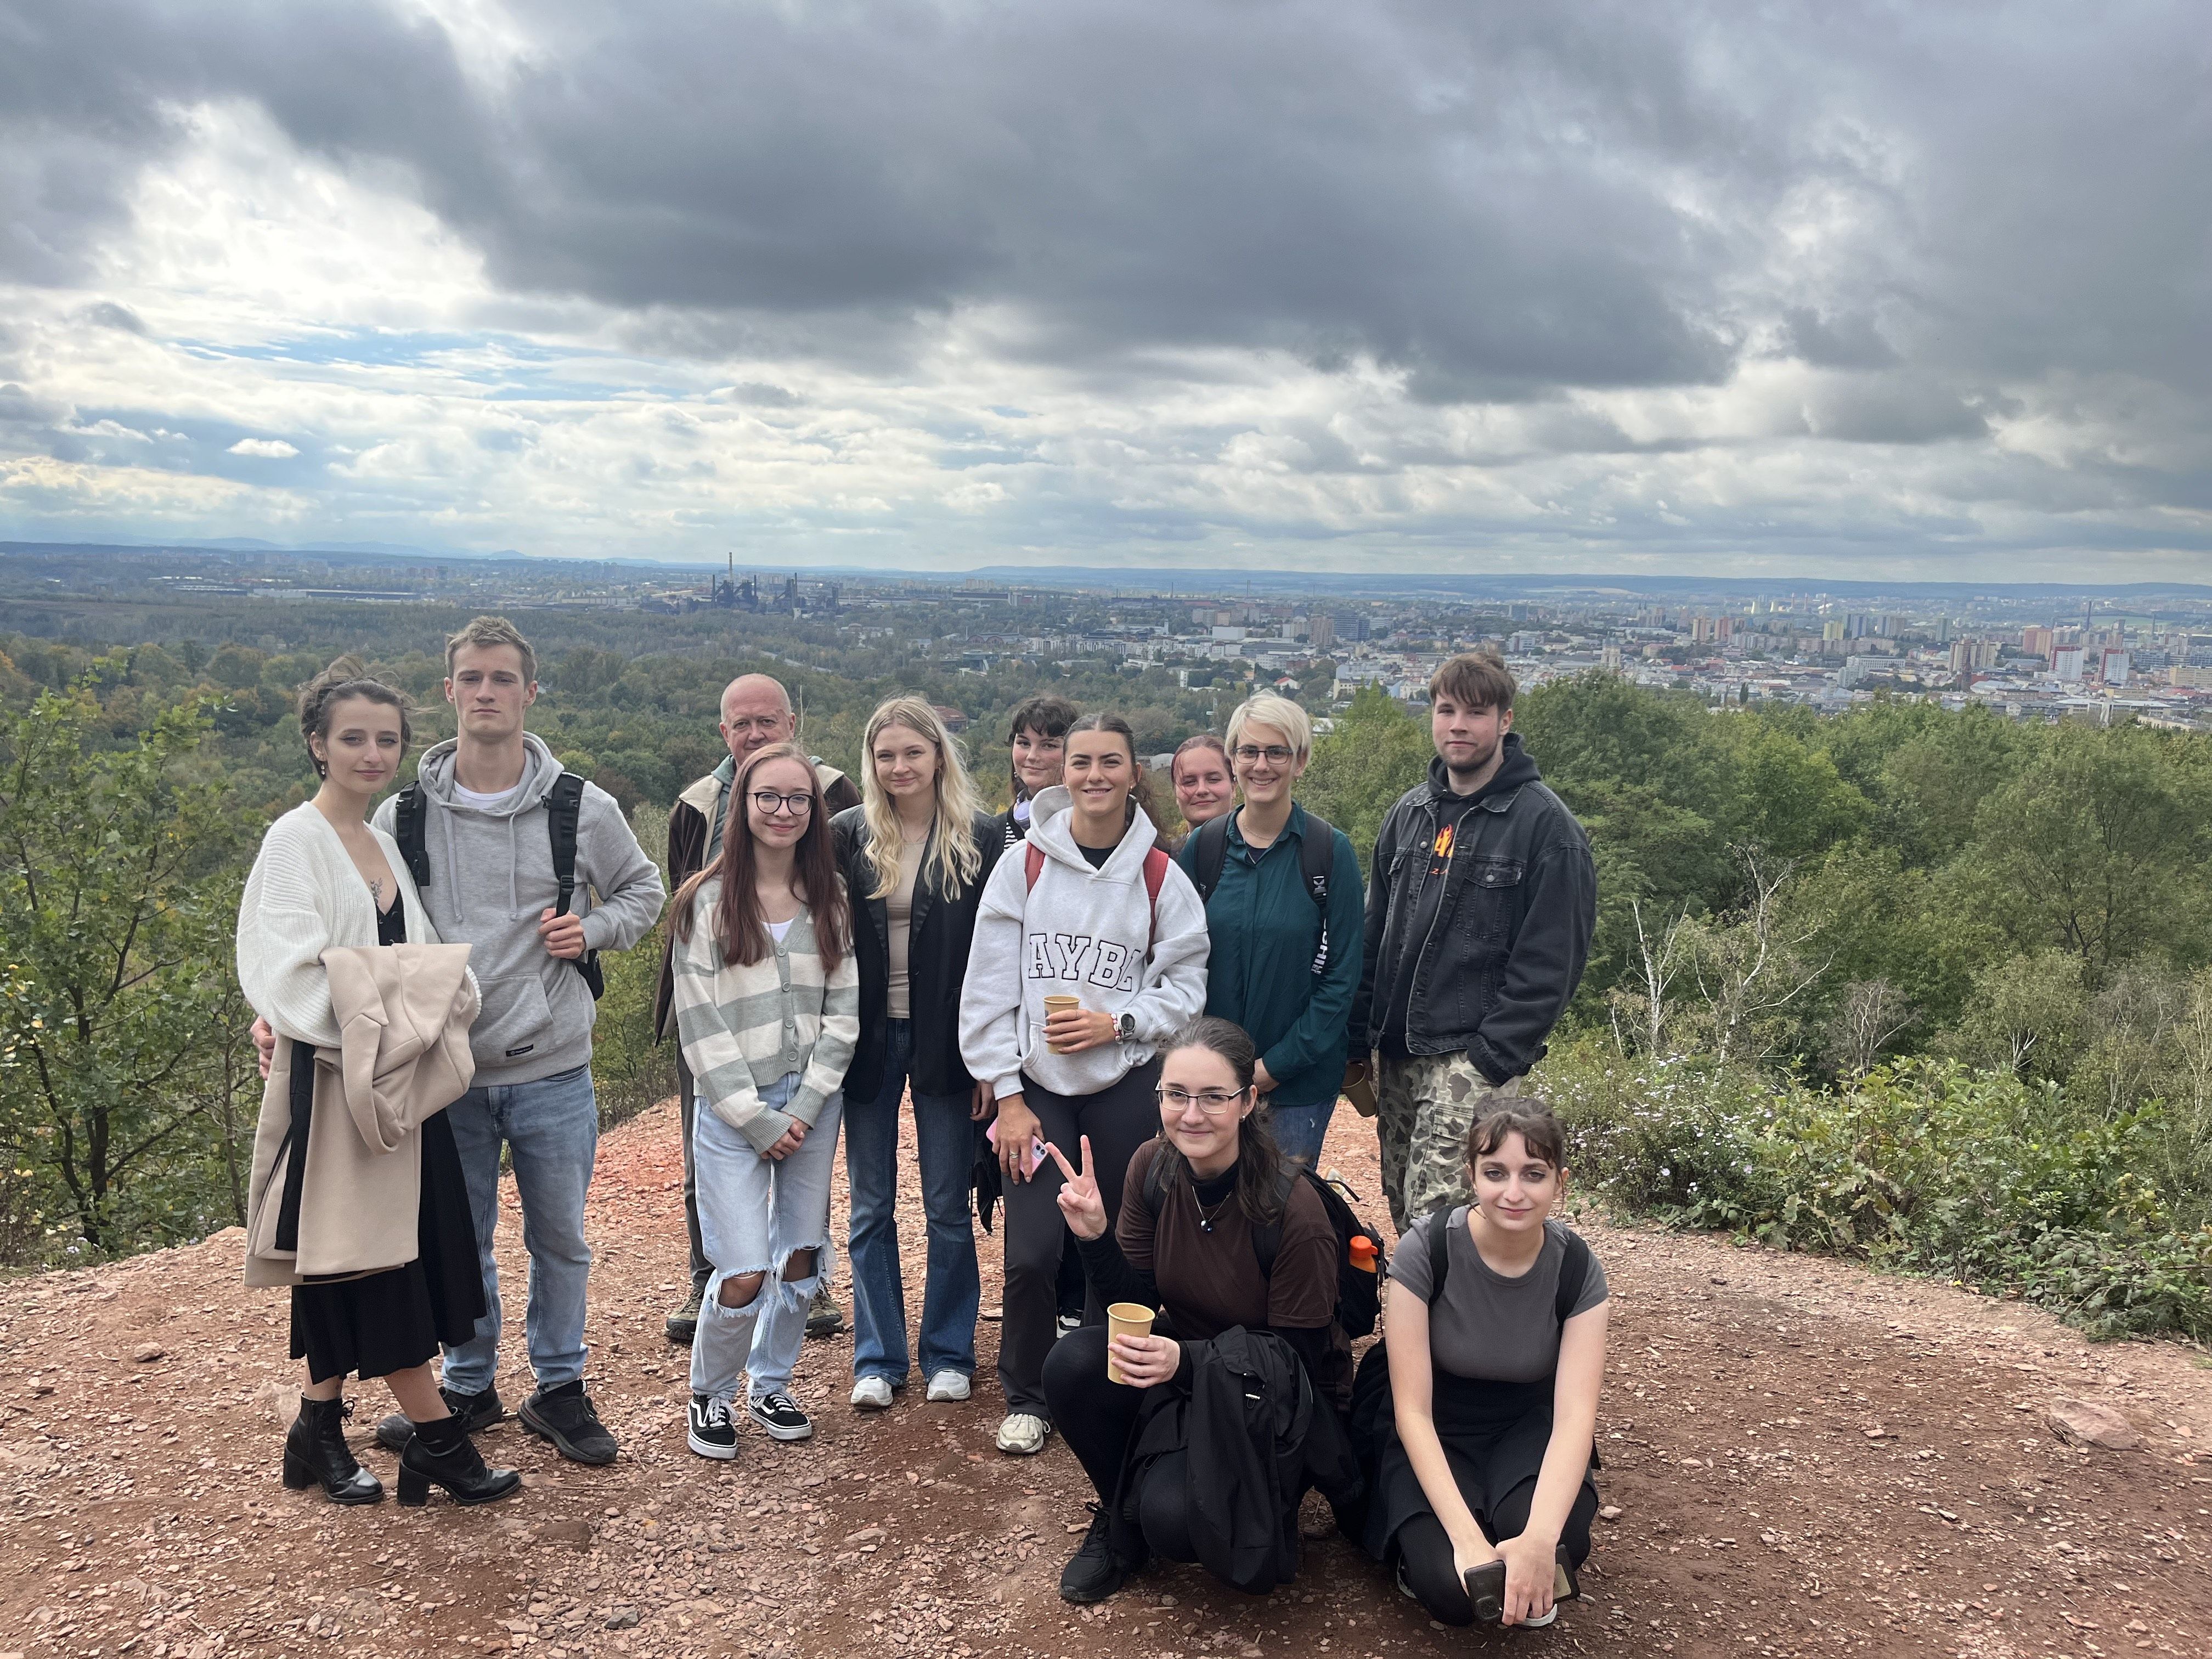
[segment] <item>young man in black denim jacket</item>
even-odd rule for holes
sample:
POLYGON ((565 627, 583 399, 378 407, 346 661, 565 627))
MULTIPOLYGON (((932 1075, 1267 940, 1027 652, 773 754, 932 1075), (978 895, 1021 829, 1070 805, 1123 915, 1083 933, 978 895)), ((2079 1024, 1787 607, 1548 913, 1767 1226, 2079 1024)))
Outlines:
POLYGON ((1394 1221, 1401 1234, 1435 1209, 1468 1201, 1466 1132, 1494 1096, 1516 1094, 1581 978, 1595 922, 1595 881, 1587 836, 1510 732, 1516 681, 1497 656, 1468 653, 1443 663, 1430 682, 1434 760, 1427 781, 1401 796, 1384 821, 1376 841, 1368 890, 1363 976, 1350 1018, 1353 1052, 1372 1051, 1382 1177, 1394 1221))

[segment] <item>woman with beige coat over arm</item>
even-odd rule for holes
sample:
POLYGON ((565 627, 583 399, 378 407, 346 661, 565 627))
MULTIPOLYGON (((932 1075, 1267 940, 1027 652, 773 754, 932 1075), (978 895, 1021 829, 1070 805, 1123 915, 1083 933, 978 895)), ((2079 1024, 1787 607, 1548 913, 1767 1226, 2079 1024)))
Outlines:
POLYGON ((395 844, 366 823, 366 809, 395 775, 411 733, 401 695, 342 658, 301 691, 300 725, 321 784, 315 796, 270 826, 246 884, 238 923, 238 974, 247 1000, 278 1036, 262 1105, 249 1195, 247 1283, 292 1286, 291 1356, 307 1363, 299 1415, 286 1439, 283 1479, 295 1490, 317 1485, 342 1505, 380 1501, 383 1485, 358 1466, 343 1437, 345 1376, 383 1376, 417 1431, 398 1472, 401 1502, 421 1504, 434 1481, 463 1503, 489 1502, 520 1487, 514 1471, 488 1468, 448 1409, 430 1370, 441 1340, 465 1340, 484 1306, 463 1170, 442 1109, 470 1081, 466 1033, 478 1000, 462 946, 439 945, 395 844))

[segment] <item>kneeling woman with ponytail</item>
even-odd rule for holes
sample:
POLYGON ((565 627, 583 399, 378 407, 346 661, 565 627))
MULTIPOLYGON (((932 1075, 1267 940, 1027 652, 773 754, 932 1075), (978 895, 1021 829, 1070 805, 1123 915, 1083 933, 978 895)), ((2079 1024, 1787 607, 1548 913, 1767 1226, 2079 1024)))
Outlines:
POLYGON ((1606 1276, 1585 1243, 1551 1215, 1566 1182, 1561 1125, 1540 1102, 1519 1101, 1481 1116, 1468 1136, 1468 1160, 1474 1203, 1435 1213, 1405 1236, 1390 1265, 1386 1341, 1361 1364, 1353 1422, 1374 1485, 1364 1542, 1378 1560, 1395 1564, 1400 1587, 1444 1624, 1549 1625, 1555 1616, 1554 1591, 1588 1557, 1595 1510, 1594 1436, 1608 1320, 1606 1276))
POLYGON ((1166 1045, 1158 1091, 1159 1136, 1141 1146, 1128 1164, 1117 1224, 1109 1230, 1085 1136, 1078 1169, 1053 1145, 1046 1147, 1064 1176, 1057 1201, 1078 1241, 1092 1291, 1102 1302, 1141 1304, 1161 1316, 1149 1334, 1109 1334, 1110 1327, 1090 1326, 1060 1341, 1044 1364, 1043 1385, 1054 1417, 1100 1496, 1087 1537, 1062 1574, 1060 1594, 1073 1603, 1095 1602, 1115 1592, 1150 1553, 1182 1562, 1200 1559, 1193 1541, 1190 1455, 1173 1450, 1123 1475, 1133 1450, 1132 1427, 1191 1389, 1194 1352, 1233 1329, 1275 1333, 1293 1350, 1313 1388, 1315 1433, 1338 1434, 1336 1415, 1349 1401, 1352 1370, 1349 1346, 1337 1317, 1340 1239, 1317 1190, 1284 1160, 1254 1086, 1256 1050, 1243 1030, 1218 1018, 1198 1018, 1166 1045), (1272 1267, 1262 1263, 1261 1236, 1273 1244, 1272 1267), (1116 1494, 1130 1525, 1114 1526, 1116 1494), (1108 1377, 1109 1354, 1121 1381, 1108 1377))

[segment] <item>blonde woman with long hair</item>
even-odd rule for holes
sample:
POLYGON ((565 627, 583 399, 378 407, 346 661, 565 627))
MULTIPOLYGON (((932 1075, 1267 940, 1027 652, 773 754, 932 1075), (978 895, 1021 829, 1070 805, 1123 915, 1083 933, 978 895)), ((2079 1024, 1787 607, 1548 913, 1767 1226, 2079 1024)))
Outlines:
POLYGON ((846 1152, 851 1199, 850 1259, 854 1290, 854 1407, 881 1410, 907 1382, 910 1364, 896 1213, 900 1113, 910 1085, 927 1225, 927 1261, 918 1352, 930 1401, 964 1401, 970 1393, 981 1285, 969 1206, 975 1120, 988 1113, 990 1098, 963 1066, 958 1042, 958 1010, 979 896, 1003 844, 979 804, 962 753, 935 708, 918 696, 901 696, 882 703, 867 723, 863 749, 863 802, 834 819, 841 864, 852 899, 860 991, 860 1042, 846 1079, 846 1152))

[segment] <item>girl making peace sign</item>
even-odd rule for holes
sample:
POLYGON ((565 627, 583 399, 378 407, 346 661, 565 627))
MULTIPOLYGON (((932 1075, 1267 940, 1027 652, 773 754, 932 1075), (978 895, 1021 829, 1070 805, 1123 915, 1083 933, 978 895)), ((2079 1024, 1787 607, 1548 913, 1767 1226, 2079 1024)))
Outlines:
POLYGON ((1056 1196, 1099 1301, 1140 1303, 1161 1312, 1151 1334, 1109 1336, 1105 1326, 1085 1327, 1059 1342, 1043 1364, 1043 1386, 1050 1410, 1101 1498, 1083 1545, 1064 1571, 1060 1591, 1072 1603, 1095 1602, 1113 1593, 1151 1553, 1172 1560, 1192 1561, 1189 1477, 1182 1452, 1148 1462, 1133 1498, 1143 1553, 1117 1552, 1107 1507, 1120 1485, 1131 1431, 1152 1390, 1188 1387, 1191 1348, 1235 1328, 1276 1332, 1296 1352, 1321 1396, 1341 1410, 1349 1397, 1352 1356, 1336 1316, 1338 1238, 1319 1195, 1308 1182, 1283 1182, 1283 1160, 1253 1085, 1256 1054, 1249 1036, 1229 1021, 1200 1017, 1176 1035, 1165 1049, 1158 1091, 1159 1137, 1144 1144, 1129 1162, 1116 1225, 1110 1228, 1088 1136, 1073 1166, 1056 1145, 1045 1149, 1063 1177, 1056 1196), (1252 1229, 1279 1224, 1281 1239, 1271 1275, 1261 1269, 1252 1229), (1107 1378, 1109 1347, 1122 1382, 1107 1378), (1164 1184, 1152 1176, 1157 1161, 1168 1164, 1164 1184), (1156 1212, 1151 1195, 1157 1187, 1166 1196, 1156 1212))

